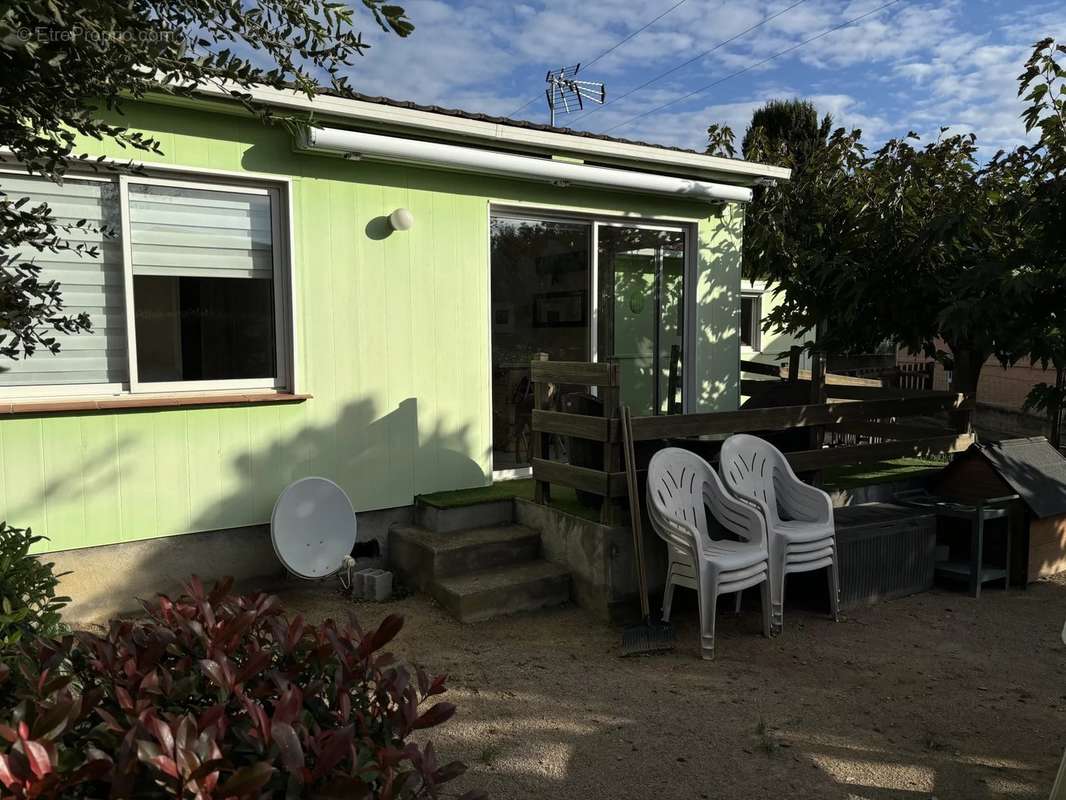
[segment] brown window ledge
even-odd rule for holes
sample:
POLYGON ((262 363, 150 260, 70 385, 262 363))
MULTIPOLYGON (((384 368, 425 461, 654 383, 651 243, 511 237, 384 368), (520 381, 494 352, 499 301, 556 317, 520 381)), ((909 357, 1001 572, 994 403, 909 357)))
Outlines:
POLYGON ((229 393, 182 393, 139 395, 132 394, 102 398, 35 399, 0 401, 0 415, 24 415, 122 410, 182 408, 200 406, 236 406, 301 402, 311 399, 312 395, 277 392, 248 393, 233 392, 229 393))

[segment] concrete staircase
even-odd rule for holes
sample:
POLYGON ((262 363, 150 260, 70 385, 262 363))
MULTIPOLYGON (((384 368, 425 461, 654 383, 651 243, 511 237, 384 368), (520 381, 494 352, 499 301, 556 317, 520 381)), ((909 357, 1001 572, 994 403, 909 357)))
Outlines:
POLYGON ((391 527, 389 534, 389 561, 408 584, 431 595, 450 613, 462 622, 476 622, 503 615, 553 606, 568 602, 571 592, 571 576, 566 568, 542 559, 540 534, 531 528, 511 522, 513 511, 494 502, 478 512, 479 505, 453 510, 429 508, 420 509, 417 518, 419 525, 398 524, 391 527), (468 523, 469 527, 457 527, 458 522, 468 523))

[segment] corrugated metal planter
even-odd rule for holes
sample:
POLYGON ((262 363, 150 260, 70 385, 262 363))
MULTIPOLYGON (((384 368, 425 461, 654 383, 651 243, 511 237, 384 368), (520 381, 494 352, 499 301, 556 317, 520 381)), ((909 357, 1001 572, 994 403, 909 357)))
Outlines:
POLYGON ((839 508, 835 515, 841 586, 841 607, 864 605, 905 596, 932 588, 934 580, 936 534, 936 517, 928 512, 885 503, 839 508))

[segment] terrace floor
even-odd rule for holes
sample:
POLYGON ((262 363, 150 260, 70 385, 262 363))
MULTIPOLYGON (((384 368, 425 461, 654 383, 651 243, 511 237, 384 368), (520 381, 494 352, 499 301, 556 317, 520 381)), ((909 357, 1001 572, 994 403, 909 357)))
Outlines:
MULTIPOLYGON (((854 611, 836 625, 815 610, 786 608, 784 634, 768 642, 759 635, 759 610, 720 617, 717 661, 705 662, 697 658, 695 605, 682 605, 675 616, 680 644, 672 654, 620 659, 620 629, 607 627, 574 607, 462 626, 421 595, 385 604, 357 603, 357 615, 368 626, 389 613, 402 613, 408 621, 393 649, 400 656, 450 676, 447 698, 459 706, 457 718, 432 733, 442 759, 462 758, 471 768, 454 788, 482 788, 493 798, 714 798, 718 800, 761 798, 931 798, 1047 798, 1066 738, 1066 648, 1059 637, 1066 614, 1066 575, 1017 592, 986 591, 978 602, 957 592, 937 591, 854 611)), ((320 588, 300 587, 281 593, 288 610, 316 619, 344 616, 352 602, 320 588)))

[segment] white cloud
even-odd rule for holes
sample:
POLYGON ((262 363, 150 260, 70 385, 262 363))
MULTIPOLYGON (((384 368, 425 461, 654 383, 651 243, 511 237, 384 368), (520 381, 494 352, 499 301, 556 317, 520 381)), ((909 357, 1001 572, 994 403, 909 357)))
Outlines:
MULTIPOLYGON (((734 131, 738 150, 754 111, 771 99, 796 97, 798 93, 786 87, 766 88, 751 98, 740 101, 704 105, 698 108, 650 115, 619 133, 626 137, 701 150, 706 146, 706 128, 713 123, 728 125, 734 131)), ((835 127, 858 128, 862 130, 866 139, 876 141, 892 132, 892 126, 884 117, 868 109, 861 100, 846 94, 818 94, 806 96, 822 114, 831 114, 835 127)))
MULTIPOLYGON (((1009 13, 975 0, 904 0, 851 26, 842 28, 754 69, 756 63, 881 5, 885 0, 809 0, 640 92, 585 115, 574 115, 559 122, 601 132, 710 83, 713 88, 611 132, 617 135, 703 149, 706 125, 715 120, 730 123, 741 136, 753 109, 771 97, 806 96, 843 126, 861 128, 871 145, 911 129, 933 136, 943 124, 977 132, 987 153, 1025 141, 1015 80, 1032 43, 1046 34, 1066 38, 1066 11, 1059 0, 1037 0, 1009 13), (717 83, 739 69, 742 75, 717 83)), ((356 64, 352 82, 360 91, 502 115, 531 100, 520 116, 544 120, 542 76, 547 68, 593 58, 672 6, 675 0, 639 4, 626 0, 588 0, 579 7, 539 0, 511 4, 495 0, 453 5, 443 0, 414 0, 404 4, 417 29, 406 41, 363 27, 374 48, 356 64)), ((588 68, 588 77, 606 79, 610 99, 786 8, 796 0, 757 0, 742 4, 724 0, 690 0, 588 68)))

